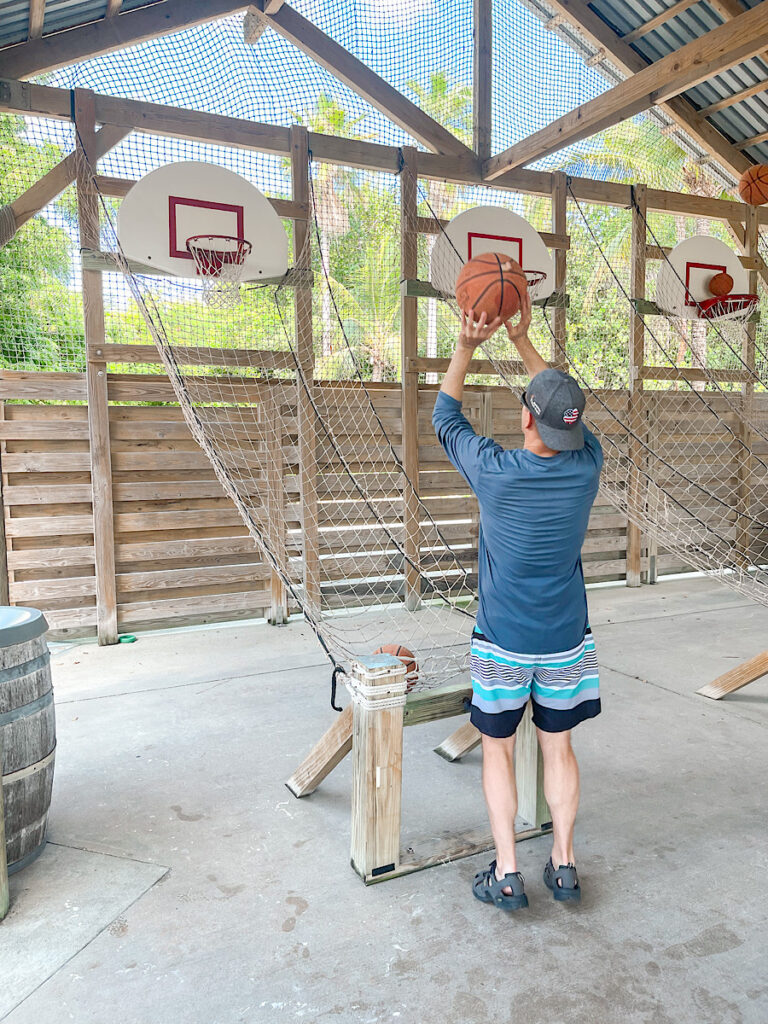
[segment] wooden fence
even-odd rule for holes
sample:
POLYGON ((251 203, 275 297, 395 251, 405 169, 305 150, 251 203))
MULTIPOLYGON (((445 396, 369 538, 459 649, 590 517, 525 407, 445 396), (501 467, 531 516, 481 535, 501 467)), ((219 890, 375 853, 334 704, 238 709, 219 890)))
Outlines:
MULTIPOLYGON (((272 574, 183 420, 168 379, 161 375, 107 374, 107 386, 117 620, 119 631, 267 616, 274 596, 272 574)), ((4 521, 3 583, 11 603, 32 605, 44 611, 56 636, 94 635, 97 631, 96 572, 90 442, 85 374, 6 373, 2 373, 5 402, 0 408, 0 464, 4 521)), ((418 474, 420 494, 449 541, 467 545, 461 555, 469 570, 476 570, 477 512, 461 476, 447 463, 429 422, 437 388, 422 384, 418 389, 418 474)), ((345 580, 365 574, 383 580, 392 574, 392 560, 379 558, 381 531, 362 517, 356 531, 356 559, 339 558, 339 475, 318 469, 320 583, 328 602, 339 606, 358 598, 345 580)), ((587 581, 622 580, 626 573, 627 519, 598 496, 582 553, 587 581)), ((469 388, 464 407, 475 427, 507 446, 520 445, 519 404, 506 387, 469 388)), ((712 428, 691 415, 680 430, 681 395, 658 392, 644 395, 653 404, 655 429, 673 441, 677 432, 694 451, 698 432, 712 428)), ((285 416, 285 472, 289 554, 302 555, 294 420, 285 416)), ((740 469, 726 435, 696 470, 714 493, 737 494, 740 469)), ((402 450, 400 384, 374 386, 371 394, 396 448, 402 450)), ((603 431, 622 433, 621 425, 593 402, 590 414, 603 431)), ((630 396, 625 392, 607 392, 600 397, 625 420, 630 396)), ((662 573, 685 568, 675 556, 658 553, 657 568, 662 573)), ((379 587, 382 601, 402 598, 402 580, 379 587)), ((283 382, 283 401, 295 401, 294 385, 283 382)), ((402 499, 392 498, 392 516, 403 517, 402 499)), ((759 395, 758 412, 768 417, 768 400, 759 395)), ((317 384, 317 388, 352 388, 357 385, 317 384)), ((344 401, 323 403, 323 407, 343 409, 344 401)))

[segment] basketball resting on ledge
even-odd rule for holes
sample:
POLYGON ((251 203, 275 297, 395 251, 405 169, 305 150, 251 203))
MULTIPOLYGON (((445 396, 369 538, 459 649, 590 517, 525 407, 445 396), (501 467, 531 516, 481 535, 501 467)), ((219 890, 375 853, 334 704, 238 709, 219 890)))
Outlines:
POLYGON ((768 202, 768 164, 756 164, 745 171, 739 180, 738 189, 741 199, 748 204, 758 206, 768 202))
POLYGON ((372 654, 387 654, 399 658, 404 664, 406 671, 406 688, 409 692, 418 680, 418 665, 412 652, 407 648, 402 645, 396 644, 387 644, 376 649, 372 654))
POLYGON ((733 290, 734 284, 733 276, 725 272, 721 272, 711 277, 707 286, 711 295, 719 297, 728 295, 733 290))
POLYGON ((465 313, 472 309, 476 322, 484 312, 489 323, 499 316, 504 321, 509 320, 519 310, 522 298, 528 287, 524 271, 516 261, 505 254, 493 253, 484 253, 466 262, 457 278, 455 292, 458 305, 465 313))

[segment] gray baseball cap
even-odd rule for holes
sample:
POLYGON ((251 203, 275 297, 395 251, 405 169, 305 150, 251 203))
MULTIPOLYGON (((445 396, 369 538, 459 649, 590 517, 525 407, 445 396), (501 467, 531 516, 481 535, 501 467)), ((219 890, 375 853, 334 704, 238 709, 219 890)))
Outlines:
POLYGON ((573 377, 558 369, 548 368, 535 375, 523 395, 523 401, 534 417, 542 442, 555 451, 578 450, 584 447, 584 435, 581 419, 586 403, 585 395, 573 377))

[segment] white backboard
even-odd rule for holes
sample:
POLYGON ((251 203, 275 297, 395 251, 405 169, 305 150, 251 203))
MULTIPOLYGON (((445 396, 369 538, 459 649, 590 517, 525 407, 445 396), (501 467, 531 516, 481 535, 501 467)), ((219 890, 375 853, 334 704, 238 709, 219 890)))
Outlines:
POLYGON ((745 294, 748 290, 748 275, 741 263, 738 254, 722 241, 711 236, 697 235, 680 242, 662 262, 657 276, 656 295, 656 304, 662 311, 684 319, 699 319, 699 304, 713 297, 708 288, 708 281, 718 273, 725 272, 733 278, 732 294, 745 294))
POLYGON ((288 237, 281 221, 265 196, 244 177, 218 165, 194 161, 185 161, 165 165, 147 174, 134 185, 123 200, 118 214, 117 231, 121 246, 128 258, 150 265, 172 276, 197 277, 195 262, 186 247, 186 240, 193 235, 215 234, 244 238, 254 246, 244 264, 243 281, 251 281, 282 276, 288 268, 288 237))

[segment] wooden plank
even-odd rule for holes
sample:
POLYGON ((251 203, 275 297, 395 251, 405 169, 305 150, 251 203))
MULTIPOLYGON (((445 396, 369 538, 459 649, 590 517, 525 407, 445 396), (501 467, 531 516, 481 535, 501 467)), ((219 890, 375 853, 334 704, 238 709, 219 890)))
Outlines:
MULTIPOLYGON (((128 126, 137 131, 287 155, 289 151, 289 129, 193 110, 96 94, 95 101, 98 122, 128 126)), ((491 187, 539 196, 551 196, 552 175, 546 172, 519 170, 505 173, 493 182, 483 181, 482 164, 474 158, 420 153, 419 176, 457 183, 482 183, 491 187)), ((332 164, 398 173, 400 166, 400 148, 309 132, 309 145, 315 159, 332 164)), ((70 119, 70 91, 6 78, 0 80, 0 111, 70 119)), ((744 219, 744 203, 656 189, 648 189, 648 207, 654 210, 738 222, 744 219)), ((688 131, 738 175, 753 163, 726 141, 704 118, 698 118, 692 106, 678 97, 663 107, 674 117, 673 107, 682 102, 686 116, 678 118, 688 131)), ((629 185, 572 176, 569 186, 577 199, 592 203, 628 208, 631 202, 629 185)), ((621 40, 591 10, 585 0, 552 0, 551 6, 570 12, 576 7, 585 24, 589 21, 591 37, 597 24, 622 49, 621 40)), ((623 46, 622 67, 632 58, 645 68, 645 62, 631 47, 623 46)), ((759 209, 760 224, 768 224, 768 208, 759 209)))
POLYGON ((334 722, 287 781, 286 786, 295 797, 302 797, 314 792, 320 783, 352 750, 352 738, 353 718, 352 705, 348 705, 341 714, 336 717, 334 722))
MULTIPOLYGON (((351 671, 371 695, 365 703, 353 702, 351 853, 352 866, 365 881, 397 869, 400 856, 403 738, 403 706, 375 708, 376 693, 385 695, 405 689, 405 668, 397 659, 388 658, 393 664, 387 670, 353 662, 351 671)), ((372 663, 380 659, 371 658, 360 661, 372 663)))
POLYGON ((437 153, 463 155, 472 153, 456 137, 330 37, 285 3, 274 15, 266 15, 264 0, 260 0, 256 5, 265 15, 269 25, 333 75, 360 95, 388 118, 429 149, 437 153))
POLYGON ((768 91, 768 81, 761 81, 753 85, 724 98, 701 109, 698 113, 703 117, 709 117, 711 115, 745 100, 768 91))
MULTIPOLYGON (((303 579, 305 610, 312 616, 319 615, 321 598, 319 565, 316 436, 317 423, 314 407, 314 356, 311 288, 299 287, 294 291, 295 347, 300 369, 296 383, 297 422, 301 507, 300 512, 303 542, 303 579)), ((290 129, 291 153, 292 195, 296 202, 309 203, 309 184, 308 169, 309 147, 307 129, 294 124, 290 129)), ((296 221, 293 228, 294 265, 302 268, 310 266, 309 231, 308 222, 296 221)))
MULTIPOLYGON (((567 176, 563 171, 553 172, 553 184, 551 204, 552 209, 551 216, 553 235, 567 236, 567 197, 568 193, 567 176)), ((568 372, 567 339, 567 315, 565 306, 558 306, 554 309, 553 320, 552 363, 554 367, 563 371, 568 372)), ((559 295, 566 296, 567 254, 567 247, 558 247, 554 252, 554 291, 559 295)))
MULTIPOLYGON (((269 432, 269 446, 272 452, 265 465, 266 504, 268 521, 268 539, 271 552, 278 566, 286 570, 288 563, 286 544, 284 469, 282 449, 283 435, 283 426, 278 405, 271 394, 261 408, 264 425, 269 432)), ((288 621, 288 603, 287 590, 279 572, 273 570, 270 575, 271 601, 269 616, 270 625, 278 625, 288 621)))
POLYGON ((515 770, 518 798, 518 814, 525 821, 536 828, 547 828, 551 826, 551 815, 544 796, 543 782, 544 772, 542 756, 532 718, 532 706, 529 701, 517 731, 514 752, 515 770))
MULTIPOLYGON (((445 295, 434 288, 431 283, 412 278, 403 278, 401 282, 401 293, 402 297, 415 298, 422 297, 444 299, 445 295)), ((560 306, 568 306, 569 300, 567 295, 552 295, 545 299, 535 299, 532 305, 550 308, 556 308, 560 306)))
POLYGON ((700 2, 700 0, 676 0, 676 1, 656 15, 633 30, 621 36, 622 41, 626 44, 632 43, 682 13, 689 8, 700 2))
MULTIPOLYGON (((95 180, 100 192, 104 195, 119 198, 124 198, 135 184, 137 179, 132 179, 102 175, 96 175, 95 180)), ((271 206, 281 218, 290 219, 307 219, 309 215, 309 207, 305 204, 280 198, 266 197, 271 206)))
POLYGON ((152 624, 164 620, 178 620, 182 618, 194 618, 195 622, 218 621, 235 613, 246 613, 242 617, 262 617, 269 604, 269 591, 250 589, 246 593, 223 594, 206 594, 196 597, 179 598, 122 604, 119 609, 119 622, 121 628, 143 624, 152 624))
POLYGON ((435 748, 435 753, 451 762, 457 761, 480 745, 483 737, 479 731, 471 722, 467 721, 458 728, 435 748))
MULTIPOLYGON (((410 367, 418 352, 418 307, 416 299, 403 294, 401 298, 401 352, 402 412, 403 464, 405 472, 403 483, 403 512, 405 565, 406 607, 412 611, 419 607, 421 591, 419 564, 422 537, 418 494, 419 478, 418 412, 418 372, 410 367)), ((400 178, 400 253, 401 279, 406 280, 415 278, 418 267, 418 234, 415 228, 418 205, 417 183, 418 165, 417 151, 411 147, 403 147, 403 168, 400 178)))
POLYGON ((45 14, 46 0, 29 0, 29 10, 28 39, 34 39, 39 38, 42 34, 45 14))
POLYGON ((723 382, 744 382, 754 377, 748 370, 735 370, 714 368, 646 366, 639 368, 639 375, 641 380, 666 380, 707 381, 713 379, 723 382))
MULTIPOLYGON (((754 434, 750 425, 754 418, 755 366, 756 352, 756 332, 754 323, 748 323, 743 333, 741 358, 746 367, 753 375, 742 385, 741 408, 742 415, 739 427, 739 437, 743 446, 739 453, 737 499, 740 514, 736 542, 737 553, 743 565, 748 567, 752 564, 750 556, 752 525, 750 513, 752 501, 752 487, 754 468, 754 459, 752 453, 754 442, 754 434)), ((759 251, 760 233, 754 206, 750 206, 745 224, 744 247, 746 256, 756 256, 759 251)), ((750 293, 757 293, 757 271, 751 270, 748 274, 748 289, 750 293)))
MULTIPOLYGON (((116 643, 118 638, 114 548, 113 506, 106 363, 89 359, 86 372, 91 459, 91 472, 97 603, 98 641, 100 645, 116 643)), ((91 349, 103 346, 105 339, 104 312, 101 279, 98 274, 83 270, 82 283, 86 345, 91 349)), ((80 171, 77 181, 78 213, 81 245, 95 247, 100 237, 99 208, 93 185, 86 171, 80 171)), ((78 147, 82 147, 83 158, 95 166, 95 106, 93 93, 77 88, 74 92, 74 112, 78 135, 78 147)))
MULTIPOLYGON (((642 532, 638 523, 643 503, 643 479, 641 473, 644 457, 641 439, 645 432, 643 398, 644 381, 640 373, 645 361, 645 324, 643 318, 632 305, 630 316, 629 389, 629 424, 632 435, 629 442, 630 472, 628 499, 630 518, 627 527, 627 567, 626 582, 628 587, 638 587, 641 583, 642 532)), ((634 190, 634 203, 632 209, 631 264, 631 294, 634 299, 643 299, 645 294, 647 231, 646 227, 647 205, 646 187, 638 184, 634 190)))
POLYGON ((760 678, 768 673, 768 651, 764 651, 718 677, 711 683, 700 688, 696 692, 711 699, 718 700, 760 678))
POLYGON ((508 170, 543 158, 649 108, 670 99, 712 77, 759 54, 768 42, 768 13, 761 3, 729 22, 708 32, 636 73, 629 78, 488 160, 484 166, 485 178, 494 179, 508 170))
MULTIPOLYGON (((5 497, 5 492, 8 482, 8 477, 6 461, 7 457, 7 445, 4 440, 0 440, 0 605, 10 605, 9 586, 11 578, 13 553, 12 542, 6 532, 6 518, 10 514, 5 497)), ((0 423, 5 419, 6 411, 5 403, 0 400, 0 423)), ((0 851, 5 849, 0 841, 0 851)), ((2 817, 2 808, 0 808, 0 817, 2 817)), ((2 762, 0 750, 0 766, 2 762)))
POLYGON ((491 157, 492 113, 492 0, 473 0, 473 26, 474 30, 473 43, 473 150, 480 160, 485 160, 491 157))
MULTIPOLYGON (((524 375, 526 371, 523 363, 516 360, 495 362, 488 359, 473 359, 468 363, 468 373, 498 376, 501 369, 509 375, 524 375)), ((405 366, 407 372, 419 373, 433 371, 445 374, 450 364, 451 359, 440 357, 409 357, 405 366)))
POLYGON ((86 375, 81 373, 43 372, 15 371, 2 369, 0 373, 0 398, 5 399, 54 400, 65 401, 69 400, 84 401, 87 394, 86 375))
MULTIPOLYGON (((599 53, 604 53, 623 75, 632 75, 648 66, 648 61, 635 49, 622 40, 614 30, 590 5, 589 0, 549 0, 548 5, 555 14, 560 16, 599 53)), ((752 163, 683 96, 677 96, 660 105, 662 110, 699 145, 737 178, 752 163)), ((649 190, 649 208, 654 209, 653 190, 649 190)))
MULTIPOLYGON (((169 350, 178 366, 233 366, 247 368, 274 369, 295 369, 295 360, 292 353, 280 350, 199 346, 171 346, 169 350)), ((95 350, 94 354, 100 356, 108 363, 133 363, 162 365, 161 357, 155 345, 134 344, 112 344, 108 343, 95 350)))
MULTIPOLYGON (((10 903, 7 863, 5 828, 4 817, 4 802, 2 781, 2 772, 0 768, 0 922, 6 917, 9 911, 10 903)), ((0 738, 0 767, 2 764, 2 738, 0 738)))
POLYGON ((3 73, 10 77, 25 78, 72 64, 149 40, 184 30, 195 25, 222 18, 244 7, 244 3, 230 0, 165 0, 163 2, 123 12, 119 17, 99 20, 86 25, 68 29, 8 48, 3 54, 3 73))
POLYGON ((434 689, 422 691, 418 690, 407 694, 403 719, 406 726, 426 723, 460 715, 466 714, 472 694, 472 687, 466 683, 456 683, 434 689))

